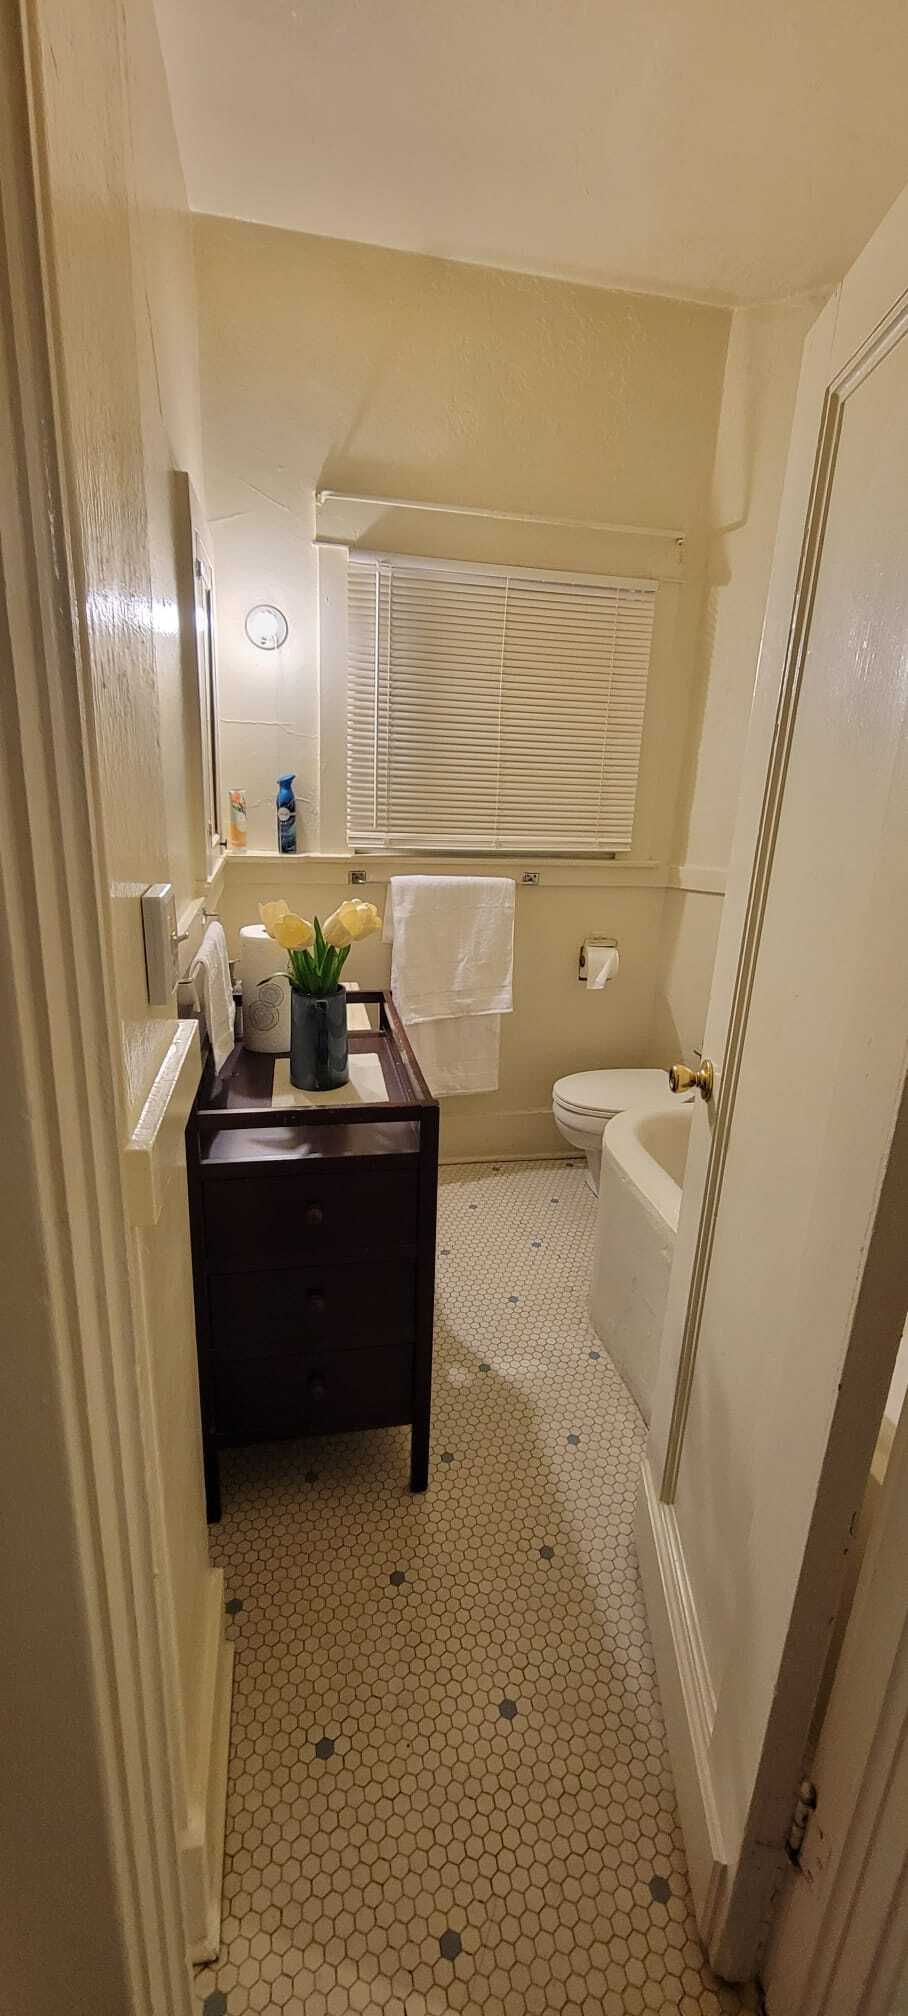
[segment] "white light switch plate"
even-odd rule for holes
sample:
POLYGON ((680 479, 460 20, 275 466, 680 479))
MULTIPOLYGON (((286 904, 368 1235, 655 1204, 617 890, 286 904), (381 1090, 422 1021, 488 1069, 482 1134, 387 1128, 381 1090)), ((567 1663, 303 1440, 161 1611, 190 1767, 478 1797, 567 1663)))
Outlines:
POLYGON ((152 885, 143 892, 141 899, 148 997, 150 1005, 171 1005, 178 978, 178 935, 173 885, 167 882, 152 885))

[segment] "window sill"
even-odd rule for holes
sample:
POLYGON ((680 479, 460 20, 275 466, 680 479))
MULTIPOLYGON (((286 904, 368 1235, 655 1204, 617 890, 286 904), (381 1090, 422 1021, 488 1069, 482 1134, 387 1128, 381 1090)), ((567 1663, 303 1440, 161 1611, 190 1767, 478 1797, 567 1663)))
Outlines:
POLYGON ((538 873, 541 886, 666 887, 667 873, 664 864, 648 862, 632 863, 588 857, 520 855, 353 853, 331 854, 303 853, 292 856, 252 851, 228 855, 225 862, 230 880, 268 879, 269 883, 291 876, 303 881, 348 880, 353 872, 365 878, 359 887, 386 883, 393 873, 460 874, 483 874, 513 877, 518 883, 526 872, 538 873))
POLYGON ((530 849, 519 852, 489 852, 465 850, 364 850, 320 853, 314 850, 304 850, 288 856, 273 850, 249 850, 227 851, 223 857, 226 862, 268 862, 275 866, 293 867, 305 863, 335 864, 352 866, 367 865, 372 862, 406 862, 424 865, 430 872, 439 863, 453 860, 499 863, 511 867, 529 862, 556 865, 585 864, 604 868, 649 873, 662 868, 663 864, 649 860, 634 860, 629 857, 595 853, 581 854, 535 852, 530 849))
POLYGON ((366 880, 360 887, 386 882, 392 872, 461 873, 482 872, 519 877, 528 870, 539 873, 541 887, 577 886, 670 889, 722 895, 725 887, 725 871, 721 868, 648 861, 606 860, 596 856, 467 854, 324 853, 306 852, 288 856, 267 850, 226 853, 223 864, 230 879, 274 880, 292 874, 305 881, 348 879, 350 872, 364 872, 366 880))

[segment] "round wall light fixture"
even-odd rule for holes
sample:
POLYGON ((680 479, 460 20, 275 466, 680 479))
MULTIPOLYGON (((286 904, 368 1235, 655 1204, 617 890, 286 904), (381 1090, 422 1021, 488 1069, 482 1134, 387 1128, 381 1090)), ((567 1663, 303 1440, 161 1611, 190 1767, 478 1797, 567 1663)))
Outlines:
POLYGON ((250 609, 245 620, 245 631, 250 641, 260 649, 269 651, 279 649, 288 637, 288 622, 282 611, 274 605, 261 604, 250 609))

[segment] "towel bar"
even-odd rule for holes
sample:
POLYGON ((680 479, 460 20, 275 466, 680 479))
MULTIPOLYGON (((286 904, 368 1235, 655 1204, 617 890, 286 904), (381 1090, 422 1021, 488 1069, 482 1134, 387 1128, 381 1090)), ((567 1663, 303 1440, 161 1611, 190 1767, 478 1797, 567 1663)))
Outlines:
MULTIPOLYGON (((388 874, 378 874, 371 870, 363 869, 352 869, 347 872, 347 883, 354 886, 386 886, 391 878, 388 874)), ((539 886, 542 878, 540 870, 528 870, 513 878, 519 886, 530 887, 539 886)), ((427 867, 426 872, 432 872, 431 868, 427 867)))

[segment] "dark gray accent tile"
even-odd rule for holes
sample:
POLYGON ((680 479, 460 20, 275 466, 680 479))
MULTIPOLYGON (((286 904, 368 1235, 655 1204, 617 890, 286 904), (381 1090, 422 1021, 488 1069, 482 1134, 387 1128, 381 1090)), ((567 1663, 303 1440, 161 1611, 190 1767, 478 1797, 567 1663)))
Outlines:
POLYGON ((327 1760, 334 1754, 335 1748, 335 1744, 334 1740, 323 1736, 315 1745, 315 1753, 316 1757, 322 1760, 327 1760))
POLYGON ((518 1706, 516 1702, 505 1696, 498 1705, 498 1713, 500 1717, 509 1721, 513 1721, 518 1713, 518 1706))
POLYGON ((530 1242, 533 1249, 540 1249, 543 1242, 539 1239, 535 1239, 530 1242))
POLYGON ((459 1956, 462 1950, 462 1943, 460 1935, 455 1929, 447 1928, 439 1938, 439 1949, 442 1958, 453 1961, 459 1956))
POLYGON ((202 2005, 203 2016, 227 2016, 228 2005, 223 1991, 216 1989, 209 1994, 202 2005))
POLYGON ((551 1561, 554 1557, 554 1548, 549 1545, 544 1545, 539 1548, 539 1557, 546 1562, 551 1561))
POLYGON ((517 1305, 519 1301, 519 1296, 512 1294, 507 1298, 510 1305, 517 1305))
POLYGON ((579 1446, 580 1438, 579 1434, 573 1433, 569 1433, 566 1438, 568 1445, 575 1447, 579 1446))
POLYGON ((319 1473, 312 1469, 304 1473, 304 1482, 308 1484, 313 1484, 319 1481, 319 1473))
POLYGON ((225 1610, 228 1615, 234 1616, 242 1612, 244 1607, 243 1600, 238 1598, 231 1598, 225 1605, 225 1610))
POLYGON ((406 1581, 406 1575, 404 1571, 397 1570, 392 1572, 389 1577, 389 1581, 392 1586, 396 1588, 402 1586, 406 1581))
POLYGON ((589 1358, 597 1363, 601 1357, 601 1353, 596 1350, 589 1350, 589 1358))
POLYGON ((488 1373, 491 1369, 491 1365, 487 1362, 484 1361, 479 1364, 478 1369, 480 1373, 488 1373))
POLYGON ((446 1465, 452 1464, 455 1460, 454 1454, 449 1451, 444 1451, 441 1455, 439 1460, 446 1465))
POLYGON ((671 1887, 668 1879, 660 1875, 655 1875, 649 1879, 649 1889, 653 1900, 665 1904, 671 1896, 671 1887))

